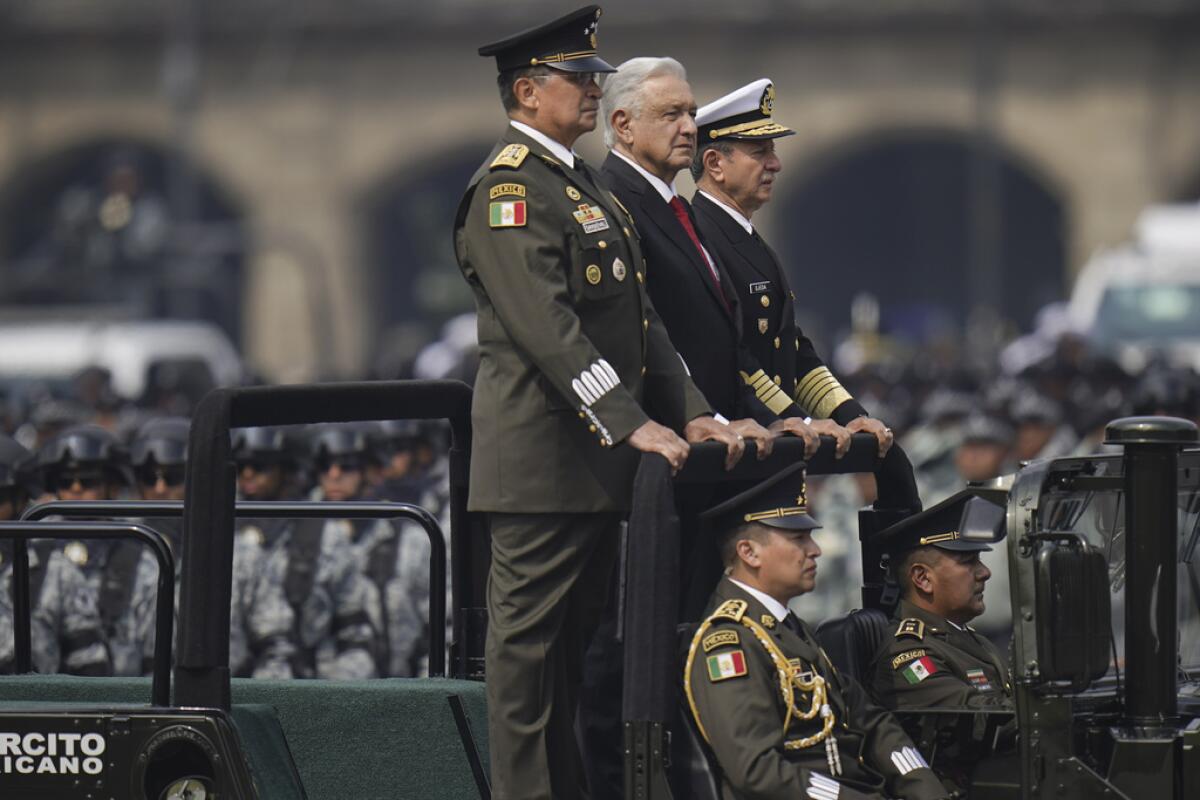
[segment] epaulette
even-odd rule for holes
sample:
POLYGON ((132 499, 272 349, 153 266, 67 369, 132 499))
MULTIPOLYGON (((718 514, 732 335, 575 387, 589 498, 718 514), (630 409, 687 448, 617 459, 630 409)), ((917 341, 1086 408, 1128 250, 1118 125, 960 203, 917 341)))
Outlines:
POLYGON ((903 637, 910 636, 919 640, 923 640, 925 629, 925 623, 919 619, 913 618, 907 618, 902 620, 895 633, 895 638, 899 639, 903 637))
POLYGON ((728 619, 739 623, 747 611, 748 606, 748 602, 741 599, 731 599, 726 601, 710 616, 709 620, 722 619, 728 619))
POLYGON ((633 218, 631 214, 628 210, 621 202, 618 198, 615 193, 609 192, 610 196, 614 202, 625 214, 632 221, 633 218))
POLYGON ((500 167, 513 168, 519 168, 530 151, 530 148, 523 144, 515 143, 507 146, 499 153, 491 163, 489 169, 495 169, 500 167))

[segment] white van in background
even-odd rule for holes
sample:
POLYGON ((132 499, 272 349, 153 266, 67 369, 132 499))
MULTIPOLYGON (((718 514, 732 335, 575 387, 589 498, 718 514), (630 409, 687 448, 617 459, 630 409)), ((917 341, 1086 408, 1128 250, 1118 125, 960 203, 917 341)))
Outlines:
POLYGON ((1162 357, 1170 364, 1200 369, 1200 205, 1149 206, 1140 216, 1135 227, 1135 241, 1099 252, 1088 261, 1076 279, 1068 307, 1071 328, 1080 332, 1101 351, 1112 355, 1128 372, 1138 373, 1152 357, 1162 357))

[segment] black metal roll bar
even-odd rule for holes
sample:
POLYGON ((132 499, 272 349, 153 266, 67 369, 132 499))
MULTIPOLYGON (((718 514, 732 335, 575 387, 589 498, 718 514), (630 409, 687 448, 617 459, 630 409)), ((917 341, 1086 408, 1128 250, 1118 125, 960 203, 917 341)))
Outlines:
MULTIPOLYGON (((430 596, 429 605, 430 641, 429 672, 432 677, 445 677, 446 577, 446 554, 445 537, 431 513, 415 504, 389 502, 274 501, 237 501, 235 505, 236 517, 243 518, 406 519, 412 519, 421 526, 430 542, 429 583, 430 596)), ((174 518, 184 516, 184 503, 176 501, 51 501, 28 508, 22 518, 31 521, 54 515, 60 516, 174 518)))
POLYGON ((17 673, 32 671, 31 646, 31 606, 27 544, 29 539, 110 539, 133 538, 150 548, 158 563, 158 573, 155 619, 156 640, 154 645, 151 702, 157 706, 169 706, 170 688, 171 644, 173 633, 173 616, 175 561, 162 534, 142 524, 87 521, 63 522, 35 522, 23 520, 0 522, 0 539, 14 539, 13 596, 15 663, 17 673))
MULTIPOLYGON (((452 434, 450 464, 453 585, 457 597, 460 577, 487 544, 466 535, 469 524, 466 515, 467 459, 469 454, 471 389, 464 383, 456 381, 383 381, 217 389, 203 397, 192 418, 183 523, 183 565, 180 606, 180 629, 175 668, 175 701, 184 706, 230 709, 229 634, 236 474, 231 445, 230 430, 238 427, 402 419, 448 419, 452 434)), ((459 636, 462 621, 455 615, 455 638, 459 636)))

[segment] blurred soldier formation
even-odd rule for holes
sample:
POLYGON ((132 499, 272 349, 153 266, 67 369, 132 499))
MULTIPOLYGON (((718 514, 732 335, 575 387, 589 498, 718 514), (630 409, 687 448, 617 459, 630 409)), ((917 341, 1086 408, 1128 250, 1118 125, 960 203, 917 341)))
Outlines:
MULTIPOLYGON (((240 522, 235 538, 231 632, 231 670, 238 676, 352 678, 420 675, 427 669, 429 541, 422 529, 403 520, 256 519, 240 522)), ((239 429, 232 434, 240 497, 247 500, 301 500, 409 502, 423 506, 448 528, 447 429, 441 423, 415 422, 239 429)), ((41 672, 130 676, 150 674, 154 646, 158 565, 151 553, 133 540, 33 540, 29 546, 34 670, 41 672)), ((30 451, 10 435, 0 433, 0 519, 17 519, 33 503, 59 500, 91 502, 113 500, 182 501, 184 492, 189 422, 182 417, 150 417, 130 430, 113 430, 91 422, 32 429, 37 447, 30 451)), ((12 614, 12 541, 0 542, 0 672, 12 672, 15 666, 12 614)), ((136 519, 162 534, 176 559, 176 608, 178 599, 182 535, 179 517, 136 519)), ((77 398, 63 399, 80 412, 72 418, 112 422, 108 404, 89 413, 77 398)), ((29 435, 28 420, 17 429, 29 435)))

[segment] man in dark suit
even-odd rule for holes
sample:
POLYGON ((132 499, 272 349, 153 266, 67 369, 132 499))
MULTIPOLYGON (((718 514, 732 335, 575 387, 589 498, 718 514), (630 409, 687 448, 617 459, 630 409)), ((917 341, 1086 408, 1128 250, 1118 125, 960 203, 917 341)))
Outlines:
POLYGON ((742 438, 711 416, 709 406, 688 376, 640 282, 633 275, 643 260, 629 217, 600 186, 600 176, 570 150, 578 137, 594 128, 601 93, 594 75, 613 69, 595 52, 599 7, 591 6, 479 49, 497 60, 500 93, 510 124, 467 188, 456 215, 454 237, 458 263, 474 295, 478 312, 480 365, 474 393, 469 510, 487 513, 493 553, 488 585, 489 625, 485 652, 493 797, 529 800, 588 796, 573 730, 583 652, 607 594, 622 516, 630 507, 633 477, 641 452, 659 452, 678 470, 688 455, 688 443, 714 438, 728 446, 730 466, 744 452, 742 438), (652 402, 660 425, 643 409, 652 402))
POLYGON ((744 345, 774 383, 782 387, 806 414, 816 419, 831 419, 852 432, 868 431, 878 438, 881 456, 886 454, 894 438, 883 422, 870 418, 864 408, 837 381, 796 324, 793 308, 794 297, 779 259, 753 228, 750 217, 770 199, 774 180, 781 167, 773 142, 795 132, 772 119, 775 91, 769 79, 759 79, 706 106, 697 113, 699 146, 691 168, 699 190, 693 199, 698 231, 731 277, 730 291, 738 297, 744 345))
POLYGON ((739 433, 761 440, 761 426, 769 427, 772 436, 786 431, 805 438, 811 455, 817 444, 817 432, 836 436, 840 454, 849 444, 849 432, 831 422, 816 430, 804 422, 805 414, 741 345, 739 297, 720 260, 698 231, 689 204, 675 191, 675 174, 689 166, 696 149, 695 103, 682 65, 670 58, 636 58, 622 64, 606 81, 602 109, 605 125, 605 143, 611 150, 601 171, 618 199, 633 217, 645 259, 638 271, 693 379, 717 412, 735 420, 751 418, 760 425, 739 421, 739 433))
POLYGON ((707 512, 703 517, 714 529, 726 573, 713 592, 705 619, 692 637, 683 673, 684 692, 696 727, 719 762, 724 800, 747 798, 815 798, 819 800, 881 800, 897 796, 909 800, 939 800, 950 795, 892 715, 871 701, 861 685, 838 672, 816 640, 811 628, 787 609, 789 599, 814 590, 821 550, 811 535, 817 523, 808 513, 802 466, 798 464, 707 512))

